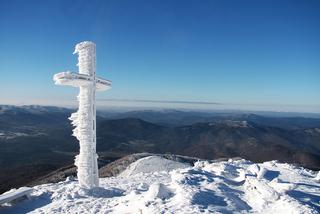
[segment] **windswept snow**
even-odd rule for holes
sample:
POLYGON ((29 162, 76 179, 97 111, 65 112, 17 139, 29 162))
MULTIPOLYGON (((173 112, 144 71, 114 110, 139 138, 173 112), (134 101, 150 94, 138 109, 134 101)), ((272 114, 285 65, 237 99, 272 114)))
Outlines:
POLYGON ((164 171, 168 172, 174 169, 183 168, 190 166, 189 164, 182 163, 174 161, 159 157, 160 156, 150 156, 138 160, 130 165, 129 166, 125 171, 120 174, 120 176, 125 177, 127 177, 135 175, 141 173, 152 173, 164 171))
POLYGON ((192 166, 165 159, 158 156, 152 156, 135 161, 120 176, 100 179, 101 187, 87 192, 79 187, 76 182, 71 179, 55 184, 47 184, 35 187, 31 200, 19 203, 13 206, 0 208, 0 213, 120 213, 256 213, 320 213, 320 185, 317 181, 317 172, 274 161, 257 164, 244 160, 232 160, 221 162, 215 162, 201 161, 192 166))

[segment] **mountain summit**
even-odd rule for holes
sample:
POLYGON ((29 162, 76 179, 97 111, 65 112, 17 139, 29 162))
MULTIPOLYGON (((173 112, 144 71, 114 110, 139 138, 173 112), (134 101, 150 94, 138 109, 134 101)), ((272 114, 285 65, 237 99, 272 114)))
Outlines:
POLYGON ((211 213, 318 213, 320 209, 319 200, 320 196, 319 191, 320 185, 317 181, 316 172, 288 164, 284 164, 274 161, 257 164, 244 160, 212 161, 198 161, 193 164, 187 162, 170 160, 161 155, 152 155, 138 160, 130 164, 127 168, 115 177, 100 178, 101 187, 88 191, 81 189, 75 180, 70 177, 62 182, 35 186, 31 199, 12 206, 2 207, 0 213, 98 213, 199 213, 203 212, 211 213))

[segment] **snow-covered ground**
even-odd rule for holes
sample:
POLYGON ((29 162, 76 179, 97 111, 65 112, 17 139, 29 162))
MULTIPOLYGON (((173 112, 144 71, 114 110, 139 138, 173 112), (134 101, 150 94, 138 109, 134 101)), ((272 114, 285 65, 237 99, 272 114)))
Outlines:
POLYGON ((112 213, 247 213, 320 213, 320 185, 315 178, 316 172, 286 164, 279 163, 275 161, 257 164, 244 160, 231 160, 224 162, 211 163, 204 161, 198 162, 193 166, 165 159, 158 156, 151 156, 139 160, 133 163, 117 177, 104 178, 100 179, 100 188, 88 192, 78 187, 77 182, 70 179, 56 184, 47 184, 35 187, 31 199, 14 205, 0 208, 0 213, 112 213))

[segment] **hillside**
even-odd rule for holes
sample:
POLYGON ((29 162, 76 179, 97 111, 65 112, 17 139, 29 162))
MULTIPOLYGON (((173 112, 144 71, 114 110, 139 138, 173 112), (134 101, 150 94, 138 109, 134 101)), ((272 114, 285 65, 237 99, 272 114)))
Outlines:
POLYGON ((205 123, 197 123, 189 126, 175 127, 167 127, 150 123, 139 119, 129 118, 125 119, 110 120, 99 122, 98 137, 98 151, 103 151, 107 149, 115 153, 120 152, 125 153, 140 152, 171 153, 209 159, 236 157, 241 157, 258 162, 277 159, 276 160, 292 163, 296 163, 309 168, 318 169, 320 165, 320 133, 318 128, 310 129, 296 129, 290 130, 266 126, 247 121, 227 120, 220 120, 215 122, 205 123))

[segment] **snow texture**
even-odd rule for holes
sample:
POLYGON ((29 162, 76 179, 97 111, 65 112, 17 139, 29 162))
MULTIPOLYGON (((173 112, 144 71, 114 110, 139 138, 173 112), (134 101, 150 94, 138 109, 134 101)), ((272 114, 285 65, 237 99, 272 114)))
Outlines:
POLYGON ((81 187, 89 189, 99 186, 98 167, 97 160, 98 156, 96 153, 96 110, 95 93, 98 85, 105 85, 105 87, 98 87, 98 89, 107 89, 111 83, 105 80, 96 78, 96 46, 93 42, 85 41, 76 45, 74 54, 78 54, 78 60, 79 74, 74 74, 70 72, 64 72, 54 75, 54 80, 57 85, 66 85, 78 87, 80 88, 79 94, 77 98, 79 102, 79 108, 77 112, 73 113, 70 117, 71 122, 74 127, 73 134, 79 141, 80 147, 80 152, 75 159, 75 164, 78 170, 77 175, 81 187))
POLYGON ((162 171, 170 171, 177 168, 185 168, 191 165, 183 163, 165 159, 158 156, 151 156, 149 157, 143 158, 138 160, 130 165, 129 166, 126 170, 122 172, 119 176, 124 177, 129 177, 129 176, 141 173, 152 173, 162 171), (161 162, 161 164, 159 164, 159 159, 161 162))
POLYGON ((168 160, 158 156, 154 156, 141 159, 133 163, 119 176, 100 179, 100 188, 95 188, 91 190, 86 190, 78 186, 76 181, 71 179, 55 184, 47 184, 35 187, 30 200, 18 203, 14 205, 0 208, 0 213, 131 213, 233 213, 275 213, 279 214, 298 213, 320 213, 320 185, 316 181, 317 172, 274 161, 257 164, 244 160, 232 160, 221 162, 200 161, 191 166, 168 160))

